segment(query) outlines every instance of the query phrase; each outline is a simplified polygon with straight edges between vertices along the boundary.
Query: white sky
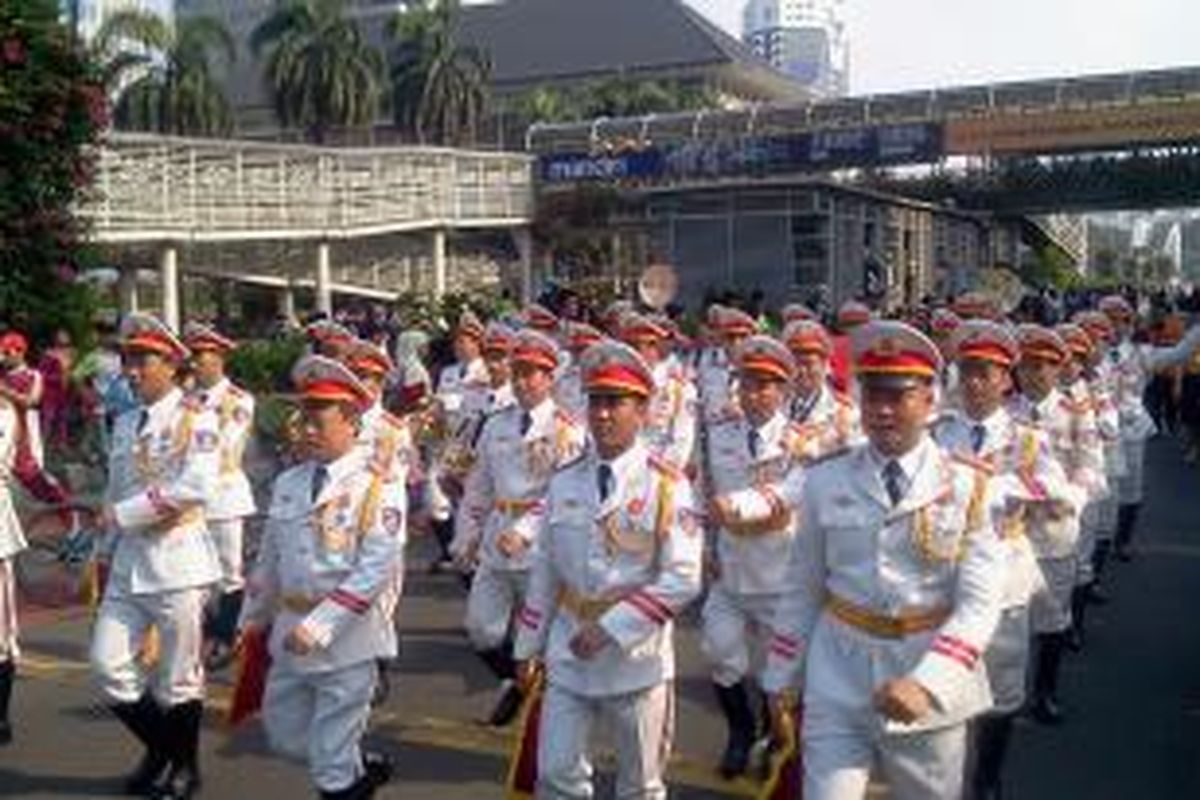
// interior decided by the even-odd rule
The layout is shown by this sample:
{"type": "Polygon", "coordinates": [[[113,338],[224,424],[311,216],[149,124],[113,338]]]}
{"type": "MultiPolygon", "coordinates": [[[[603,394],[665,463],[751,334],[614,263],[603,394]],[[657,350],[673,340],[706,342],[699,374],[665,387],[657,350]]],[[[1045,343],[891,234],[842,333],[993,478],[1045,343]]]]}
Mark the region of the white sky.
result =
{"type": "MultiPolygon", "coordinates": [[[[1200,0],[845,0],[851,52],[851,87],[854,94],[928,88],[965,83],[1010,80],[1161,67],[1200,65],[1200,0]]],[[[742,0],[686,0],[730,32],[740,36],[742,0]]]]}

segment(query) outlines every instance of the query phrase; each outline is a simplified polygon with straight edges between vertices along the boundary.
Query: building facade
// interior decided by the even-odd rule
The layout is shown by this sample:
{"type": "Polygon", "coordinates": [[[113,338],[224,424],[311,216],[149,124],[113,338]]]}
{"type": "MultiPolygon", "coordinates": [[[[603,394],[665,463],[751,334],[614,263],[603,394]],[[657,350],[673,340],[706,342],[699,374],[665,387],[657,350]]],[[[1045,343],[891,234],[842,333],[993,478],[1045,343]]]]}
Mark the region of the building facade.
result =
{"type": "Polygon", "coordinates": [[[167,20],[173,19],[175,3],[171,0],[63,0],[62,6],[64,15],[76,25],[76,32],[82,41],[90,41],[95,37],[104,21],[110,16],[118,12],[131,10],[153,13],[167,20]]]}
{"type": "Polygon", "coordinates": [[[773,66],[806,86],[816,98],[844,97],[849,91],[849,46],[843,13],[845,0],[747,0],[743,13],[743,39],[755,52],[773,66]]]}

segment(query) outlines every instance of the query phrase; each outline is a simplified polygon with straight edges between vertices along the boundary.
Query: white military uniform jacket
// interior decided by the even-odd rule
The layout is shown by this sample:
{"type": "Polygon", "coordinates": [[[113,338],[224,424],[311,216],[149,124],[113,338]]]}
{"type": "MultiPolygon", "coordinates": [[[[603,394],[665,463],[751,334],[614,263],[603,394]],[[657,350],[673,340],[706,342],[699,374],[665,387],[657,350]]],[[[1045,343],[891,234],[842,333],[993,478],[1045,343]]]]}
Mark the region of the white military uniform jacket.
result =
{"type": "Polygon", "coordinates": [[[799,439],[798,446],[800,459],[806,461],[813,460],[856,443],[861,439],[860,415],[855,403],[848,395],[840,394],[827,384],[812,398],[794,398],[791,405],[791,414],[799,439]]]}
{"type": "Polygon", "coordinates": [[[453,432],[457,430],[461,421],[461,416],[469,394],[488,391],[488,375],[483,359],[479,358],[465,364],[457,363],[444,368],[439,376],[436,392],[436,397],[444,412],[448,431],[453,432]]]}
{"type": "MultiPolygon", "coordinates": [[[[796,460],[800,438],[786,416],[781,410],[757,430],[744,416],[729,417],[710,426],[707,439],[713,496],[720,497],[751,488],[769,492],[769,486],[781,483],[796,460]]],[[[793,512],[777,500],[775,514],[765,520],[718,529],[714,542],[720,569],[719,582],[732,594],[780,594],[786,588],[787,566],[794,526],[793,512]]]]}
{"type": "Polygon", "coordinates": [[[706,423],[716,418],[726,416],[736,410],[737,404],[734,376],[728,357],[723,348],[711,346],[702,352],[696,368],[696,377],[701,410],[701,419],[706,423]]]}
{"type": "Polygon", "coordinates": [[[977,422],[960,411],[947,412],[934,425],[934,436],[941,446],[966,459],[976,458],[993,473],[992,490],[995,503],[1004,510],[999,531],[1008,548],[1007,580],[1003,607],[1012,608],[1027,605],[1034,594],[1042,588],[1044,581],[1030,540],[1044,540],[1059,528],[1051,521],[1062,514],[1075,514],[1079,495],[1071,486],[1061,465],[1053,455],[1046,434],[1032,425],[1016,421],[1006,409],[1000,408],[983,421],[977,422]],[[976,450],[973,429],[982,424],[983,436],[976,450]],[[1050,530],[1045,532],[1035,529],[1048,521],[1050,530]]]}
{"type": "Polygon", "coordinates": [[[697,431],[698,398],[696,389],[679,363],[674,359],[665,359],[653,367],[656,390],[650,402],[649,417],[644,434],[649,444],[673,464],[682,468],[691,462],[697,431]]]}
{"type": "Polygon", "coordinates": [[[1067,489],[1071,513],[1059,513],[1049,505],[1041,510],[1036,520],[1028,520],[1027,532],[1039,558],[1066,558],[1074,552],[1079,536],[1082,511],[1089,501],[1103,497],[1107,489],[1104,458],[1095,417],[1089,403],[1073,400],[1055,388],[1040,402],[1035,404],[1025,396],[1017,396],[1009,409],[1015,418],[1042,430],[1047,436],[1051,453],[1065,471],[1068,481],[1067,489]]]}
{"type": "Polygon", "coordinates": [[[1115,403],[1116,383],[1115,372],[1109,363],[1102,359],[1086,380],[1104,455],[1106,475],[1109,479],[1109,491],[1115,490],[1115,479],[1125,474],[1126,468],[1123,450],[1121,446],[1122,439],[1119,409],[1115,403]]]}
{"type": "Polygon", "coordinates": [[[595,698],[619,695],[650,688],[674,677],[673,619],[697,596],[701,587],[702,532],[688,480],[640,441],[610,463],[614,483],[605,500],[601,502],[598,478],[601,459],[592,449],[553,476],[546,499],[545,524],[523,608],[519,612],[515,657],[520,660],[542,656],[547,664],[549,681],[574,693],[595,698]],[[615,642],[587,662],[573,656],[569,644],[583,620],[598,622],[615,642]]]}
{"type": "Polygon", "coordinates": [[[255,401],[252,395],[234,384],[228,378],[224,378],[210,389],[197,388],[192,395],[201,406],[216,417],[220,434],[220,453],[216,493],[206,506],[206,517],[211,520],[235,519],[252,515],[256,511],[251,484],[243,468],[243,456],[253,431],[255,401]]]}
{"type": "Polygon", "coordinates": [[[477,552],[480,564],[502,571],[528,570],[537,545],[546,491],[552,476],[561,466],[577,459],[585,446],[586,431],[579,423],[557,408],[553,400],[548,399],[529,411],[529,428],[522,434],[522,419],[526,412],[519,406],[513,405],[486,421],[477,449],[477,457],[465,484],[452,550],[456,553],[477,552]],[[511,557],[504,555],[498,547],[499,536],[507,532],[515,532],[525,541],[525,548],[511,557]]]}
{"type": "Polygon", "coordinates": [[[18,412],[11,402],[0,400],[0,560],[10,559],[27,547],[20,521],[16,513],[11,492],[12,470],[16,452],[18,431],[18,412]]]}
{"type": "Polygon", "coordinates": [[[379,401],[362,414],[358,444],[374,467],[382,468],[391,479],[406,485],[410,472],[419,466],[415,442],[410,429],[406,422],[387,411],[379,401]]]}
{"type": "Polygon", "coordinates": [[[587,394],[583,383],[582,370],[577,360],[573,360],[564,367],[557,378],[554,393],[555,401],[565,412],[578,419],[583,419],[587,409],[587,394]]]}
{"type": "Polygon", "coordinates": [[[492,417],[504,410],[516,406],[517,402],[510,382],[500,387],[470,392],[465,397],[457,429],[453,430],[440,457],[440,467],[443,479],[460,482],[465,482],[467,476],[476,460],[478,445],[487,422],[492,417]]]}
{"type": "Polygon", "coordinates": [[[176,387],[149,407],[129,411],[116,420],[109,457],[109,473],[105,499],[114,507],[117,528],[108,587],[135,594],[146,594],[207,586],[221,577],[215,547],[206,529],[205,506],[217,487],[221,450],[217,418],[176,387]],[[138,430],[144,414],[145,424],[138,430]]]}
{"type": "Polygon", "coordinates": [[[898,460],[908,488],[894,508],[880,476],[886,462],[869,444],[858,446],[799,472],[787,485],[787,494],[799,504],[801,521],[790,566],[790,592],[783,597],[777,611],[763,687],[773,693],[796,684],[804,665],[806,704],[849,718],[874,717],[872,692],[887,680],[908,676],[922,685],[936,700],[934,711],[911,727],[887,721],[889,730],[924,730],[956,724],[990,707],[991,697],[986,671],[980,660],[1000,617],[1005,580],[1006,548],[996,529],[989,474],[975,463],[961,462],[926,436],[916,448],[898,460]],[[881,617],[896,618],[913,612],[945,615],[939,626],[895,639],[878,636],[842,621],[826,607],[835,600],[881,617]]]}
{"type": "Polygon", "coordinates": [[[395,575],[402,572],[406,529],[406,492],[403,484],[372,466],[363,448],[353,448],[350,453],[325,466],[327,476],[314,502],[312,494],[318,463],[309,460],[282,473],[275,482],[259,556],[248,582],[241,624],[272,624],[270,650],[273,658],[296,671],[310,673],[326,672],[397,654],[396,632],[393,622],[395,575]],[[303,626],[318,648],[303,657],[284,651],[283,639],[295,626],[303,626]]]}

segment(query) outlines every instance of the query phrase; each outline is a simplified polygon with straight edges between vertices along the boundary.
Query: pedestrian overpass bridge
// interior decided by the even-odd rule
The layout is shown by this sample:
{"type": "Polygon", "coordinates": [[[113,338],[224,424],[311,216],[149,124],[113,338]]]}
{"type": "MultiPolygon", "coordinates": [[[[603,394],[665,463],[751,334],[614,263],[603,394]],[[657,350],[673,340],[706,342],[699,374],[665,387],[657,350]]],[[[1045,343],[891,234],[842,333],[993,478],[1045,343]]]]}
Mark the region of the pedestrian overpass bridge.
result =
{"type": "Polygon", "coordinates": [[[952,198],[961,206],[1020,214],[1091,208],[1135,208],[1200,203],[1200,66],[843,98],[796,105],[766,105],[726,111],[706,111],[532,126],[527,135],[527,149],[537,155],[540,178],[550,185],[602,181],[632,187],[697,184],[782,177],[793,174],[842,172],[847,180],[874,180],[882,168],[922,165],[930,169],[910,186],[926,199],[952,198]],[[1136,192],[1124,189],[1131,175],[1137,182],[1136,192]],[[1181,171],[1180,159],[1192,166],[1181,171]]]}
{"type": "MultiPolygon", "coordinates": [[[[435,294],[447,291],[447,236],[457,232],[486,230],[512,232],[527,283],[530,254],[529,229],[534,210],[532,160],[528,155],[417,147],[344,149],[113,132],[100,145],[94,190],[78,209],[94,242],[115,248],[158,247],[163,318],[178,324],[178,248],[196,244],[232,246],[267,242],[310,243],[311,262],[267,266],[235,260],[185,268],[215,277],[282,287],[313,286],[319,310],[330,311],[334,291],[380,297],[394,296],[398,281],[385,270],[373,269],[338,283],[336,265],[331,264],[330,244],[403,234],[427,239],[433,264],[435,294]]],[[[123,306],[136,305],[136,276],[122,276],[123,306]]]]}

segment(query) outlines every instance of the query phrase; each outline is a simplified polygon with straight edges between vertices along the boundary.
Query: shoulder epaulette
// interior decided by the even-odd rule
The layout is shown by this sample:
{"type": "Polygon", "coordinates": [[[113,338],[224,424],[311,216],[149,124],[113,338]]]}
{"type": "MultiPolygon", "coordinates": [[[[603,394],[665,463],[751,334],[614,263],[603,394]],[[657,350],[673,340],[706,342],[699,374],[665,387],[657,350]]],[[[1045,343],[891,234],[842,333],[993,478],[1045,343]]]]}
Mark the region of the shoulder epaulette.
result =
{"type": "Polygon", "coordinates": [[[952,452],[950,455],[951,460],[969,467],[990,476],[994,473],[994,469],[992,465],[986,461],[973,455],[963,452],[952,452]]]}
{"type": "Polygon", "coordinates": [[[555,412],[555,420],[571,425],[576,425],[580,424],[578,419],[561,407],[556,407],[555,412]]]}
{"type": "Polygon", "coordinates": [[[808,461],[804,464],[805,468],[809,468],[829,462],[830,462],[847,455],[853,451],[854,447],[849,445],[829,451],[808,461]]]}
{"type": "Polygon", "coordinates": [[[384,409],[380,417],[381,421],[392,428],[401,429],[405,428],[406,426],[405,422],[391,412],[384,409]]]}
{"type": "Polygon", "coordinates": [[[203,411],[204,405],[198,396],[189,394],[184,396],[184,397],[180,404],[187,410],[193,412],[198,412],[203,411]]]}
{"type": "Polygon", "coordinates": [[[240,398],[249,396],[249,392],[231,381],[228,385],[228,392],[234,396],[240,398]]]}
{"type": "Polygon", "coordinates": [[[837,404],[847,407],[854,407],[855,403],[852,396],[851,397],[848,393],[835,391],[833,394],[834,399],[837,404]]]}
{"type": "Polygon", "coordinates": [[[1076,400],[1065,395],[1060,398],[1060,403],[1061,407],[1074,414],[1084,413],[1091,409],[1091,401],[1086,399],[1076,400]]]}
{"type": "Polygon", "coordinates": [[[655,454],[651,454],[648,458],[648,465],[656,471],[666,476],[675,480],[683,479],[684,475],[683,471],[659,455],[655,454]]]}
{"type": "Polygon", "coordinates": [[[572,458],[558,465],[555,471],[560,473],[579,465],[583,462],[587,454],[586,450],[582,450],[572,458]]]}

